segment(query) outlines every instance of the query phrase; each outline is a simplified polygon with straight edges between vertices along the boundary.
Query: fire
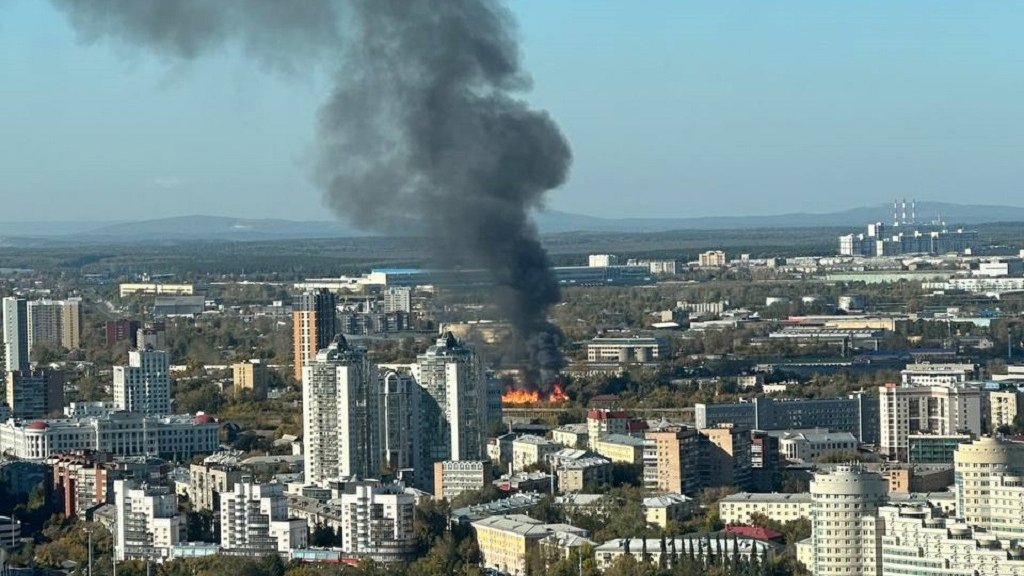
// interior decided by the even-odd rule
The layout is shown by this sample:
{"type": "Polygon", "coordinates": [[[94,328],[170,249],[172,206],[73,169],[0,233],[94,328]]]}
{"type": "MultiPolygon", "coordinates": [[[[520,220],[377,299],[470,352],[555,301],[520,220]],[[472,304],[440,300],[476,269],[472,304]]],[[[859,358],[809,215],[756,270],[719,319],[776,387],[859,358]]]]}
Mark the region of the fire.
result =
{"type": "Polygon", "coordinates": [[[523,389],[507,388],[502,397],[502,403],[508,405],[531,405],[543,402],[553,403],[557,403],[569,400],[569,397],[560,383],[555,383],[552,387],[551,391],[545,398],[538,389],[523,389]]]}
{"type": "Polygon", "coordinates": [[[537,404],[540,400],[540,394],[539,390],[508,389],[502,396],[502,404],[519,405],[537,404]]]}
{"type": "Polygon", "coordinates": [[[548,400],[548,401],[553,403],[558,402],[569,400],[569,396],[564,390],[560,383],[555,383],[553,386],[552,391],[548,400]]]}

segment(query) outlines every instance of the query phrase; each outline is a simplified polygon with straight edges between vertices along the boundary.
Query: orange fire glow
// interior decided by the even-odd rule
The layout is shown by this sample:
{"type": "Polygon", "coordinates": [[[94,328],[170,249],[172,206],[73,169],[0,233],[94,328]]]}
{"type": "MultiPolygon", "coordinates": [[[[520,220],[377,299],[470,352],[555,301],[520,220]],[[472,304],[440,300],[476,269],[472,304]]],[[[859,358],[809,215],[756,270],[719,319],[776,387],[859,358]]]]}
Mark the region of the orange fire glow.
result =
{"type": "Polygon", "coordinates": [[[542,395],[540,391],[536,389],[529,390],[508,388],[502,396],[502,403],[509,405],[530,405],[537,404],[542,402],[555,403],[566,401],[570,398],[559,383],[555,383],[552,388],[551,392],[546,397],[542,395]]]}

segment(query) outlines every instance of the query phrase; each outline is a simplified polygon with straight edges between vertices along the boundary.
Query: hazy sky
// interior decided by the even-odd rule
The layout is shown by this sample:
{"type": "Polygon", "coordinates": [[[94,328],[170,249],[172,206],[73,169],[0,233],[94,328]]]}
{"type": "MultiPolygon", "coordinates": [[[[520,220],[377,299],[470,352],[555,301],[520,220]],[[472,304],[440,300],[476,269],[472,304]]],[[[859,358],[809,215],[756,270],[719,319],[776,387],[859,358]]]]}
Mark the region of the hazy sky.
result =
{"type": "MultiPolygon", "coordinates": [[[[896,196],[933,200],[1024,205],[1020,184],[1024,170],[1024,3],[980,0],[968,2],[905,1],[901,2],[605,0],[514,0],[526,66],[535,80],[530,102],[551,112],[570,140],[576,158],[568,184],[550,194],[549,207],[603,216],[688,216],[823,211],[885,202],[896,196]]],[[[316,109],[329,87],[324,77],[286,77],[262,71],[233,51],[191,63],[155,58],[138,49],[108,41],[82,45],[62,15],[41,0],[0,0],[0,221],[149,218],[189,214],[330,219],[307,175],[316,109]]]]}

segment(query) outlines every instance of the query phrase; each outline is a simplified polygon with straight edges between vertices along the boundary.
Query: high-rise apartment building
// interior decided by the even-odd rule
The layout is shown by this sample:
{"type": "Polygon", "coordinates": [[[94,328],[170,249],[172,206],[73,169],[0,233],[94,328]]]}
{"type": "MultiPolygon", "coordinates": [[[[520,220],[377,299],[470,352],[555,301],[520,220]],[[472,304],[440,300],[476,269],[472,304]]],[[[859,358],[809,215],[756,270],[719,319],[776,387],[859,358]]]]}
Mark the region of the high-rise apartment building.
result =
{"type": "Polygon", "coordinates": [[[239,465],[240,458],[229,452],[214,454],[205,458],[202,463],[190,465],[190,479],[187,495],[194,511],[220,511],[220,495],[233,491],[235,485],[243,480],[243,471],[239,465]]]}
{"type": "Polygon", "coordinates": [[[46,463],[52,470],[54,494],[61,504],[65,517],[85,516],[87,510],[97,505],[114,501],[113,488],[113,481],[123,474],[112,465],[113,456],[109,453],[81,450],[57,454],[46,459],[46,463]]]}
{"type": "Polygon", "coordinates": [[[954,470],[957,516],[970,524],[1005,538],[1021,538],[1024,528],[1021,524],[1021,512],[1024,508],[1024,484],[1020,481],[1024,473],[1024,443],[1013,442],[990,437],[983,437],[971,443],[959,445],[954,455],[954,470]]]}
{"type": "Polygon", "coordinates": [[[274,483],[266,484],[257,484],[250,482],[239,482],[234,485],[232,490],[220,494],[220,522],[221,548],[227,553],[254,556],[274,554],[308,546],[308,527],[305,519],[289,518],[283,485],[274,483]]]}
{"type": "Polygon", "coordinates": [[[423,354],[419,355],[416,366],[417,380],[424,393],[421,398],[420,423],[421,463],[425,469],[423,474],[417,474],[418,488],[433,492],[433,478],[430,472],[434,462],[450,460],[479,460],[485,458],[485,439],[486,389],[487,381],[476,356],[471,348],[461,343],[450,333],[445,333],[423,354]]]}
{"type": "Polygon", "coordinates": [[[107,346],[112,346],[119,342],[127,341],[130,347],[136,347],[136,333],[141,327],[139,321],[123,318],[121,319],[106,321],[105,326],[106,342],[107,346]]]}
{"type": "Polygon", "coordinates": [[[644,461],[644,486],[649,489],[682,494],[693,495],[700,491],[701,483],[699,466],[700,458],[700,437],[696,429],[681,425],[667,425],[647,430],[645,434],[644,461]]]}
{"type": "Polygon", "coordinates": [[[13,297],[5,297],[2,302],[3,322],[3,337],[5,357],[5,371],[28,371],[30,366],[27,303],[24,299],[13,297]]]}
{"type": "Polygon", "coordinates": [[[419,425],[421,389],[413,376],[410,368],[382,367],[380,376],[379,423],[383,467],[392,472],[411,469],[416,473],[424,473],[418,461],[421,454],[419,425]]]}
{"type": "Polygon", "coordinates": [[[175,493],[166,487],[145,485],[135,480],[118,479],[114,483],[115,507],[117,521],[114,537],[114,552],[116,560],[123,561],[128,559],[159,560],[170,558],[172,549],[182,541],[184,524],[178,513],[177,499],[175,493]]]}
{"type": "Polygon", "coordinates": [[[318,352],[328,346],[337,332],[336,299],[333,293],[324,289],[299,294],[295,300],[292,313],[293,327],[293,358],[295,379],[301,381],[303,377],[303,367],[317,356],[318,352]]]}
{"type": "Polygon", "coordinates": [[[37,344],[45,343],[70,349],[80,348],[81,326],[81,299],[74,298],[66,300],[40,300],[27,302],[26,308],[28,327],[28,345],[30,350],[37,344]]]}
{"type": "Polygon", "coordinates": [[[813,562],[808,567],[814,576],[862,575],[879,576],[879,566],[881,555],[881,537],[884,531],[875,514],[884,503],[887,495],[887,484],[879,474],[866,471],[857,466],[838,466],[833,471],[816,474],[810,484],[813,562]]]}
{"type": "Polygon", "coordinates": [[[704,468],[702,484],[706,486],[737,486],[743,489],[749,488],[751,480],[751,430],[723,424],[716,427],[698,431],[702,437],[701,460],[704,468]]]}
{"type": "Polygon", "coordinates": [[[388,287],[383,294],[383,308],[385,313],[403,312],[408,313],[412,312],[411,296],[412,290],[410,287],[388,287]]]}
{"type": "Polygon", "coordinates": [[[341,477],[373,478],[379,476],[381,460],[379,413],[379,377],[377,369],[369,363],[364,350],[351,347],[340,334],[329,346],[322,350],[303,369],[303,417],[307,482],[319,484],[341,477]]]}
{"type": "Polygon", "coordinates": [[[879,387],[880,415],[880,451],[892,458],[907,461],[909,454],[909,436],[924,433],[938,435],[950,435],[966,432],[977,435],[983,433],[981,412],[982,400],[980,388],[970,383],[957,383],[948,385],[917,386],[890,384],[879,387]]]}
{"type": "Polygon", "coordinates": [[[167,352],[149,349],[129,351],[129,362],[127,366],[115,366],[113,373],[114,402],[117,409],[147,415],[170,414],[170,393],[169,356],[167,352]]]}
{"type": "Polygon", "coordinates": [[[987,392],[989,412],[987,432],[993,432],[1004,426],[1012,426],[1019,413],[1024,415],[1024,394],[1015,388],[987,392]]]}
{"type": "Polygon", "coordinates": [[[236,397],[240,397],[244,394],[248,394],[253,400],[265,400],[267,397],[269,377],[269,368],[258,359],[232,364],[233,378],[233,390],[236,397]]]}
{"type": "Polygon", "coordinates": [[[368,558],[380,562],[407,561],[415,555],[417,543],[414,527],[416,496],[408,492],[401,484],[381,485],[374,482],[352,482],[346,484],[340,498],[343,511],[342,522],[342,548],[344,553],[368,558]]]}
{"type": "Polygon", "coordinates": [[[64,373],[58,370],[39,369],[33,370],[6,372],[5,377],[5,399],[10,412],[10,416],[17,419],[31,419],[60,414],[64,403],[64,373]]]}
{"type": "Polygon", "coordinates": [[[166,325],[162,320],[155,322],[147,322],[141,327],[137,329],[134,336],[135,348],[142,349],[151,348],[157,350],[166,350],[166,325]]]}

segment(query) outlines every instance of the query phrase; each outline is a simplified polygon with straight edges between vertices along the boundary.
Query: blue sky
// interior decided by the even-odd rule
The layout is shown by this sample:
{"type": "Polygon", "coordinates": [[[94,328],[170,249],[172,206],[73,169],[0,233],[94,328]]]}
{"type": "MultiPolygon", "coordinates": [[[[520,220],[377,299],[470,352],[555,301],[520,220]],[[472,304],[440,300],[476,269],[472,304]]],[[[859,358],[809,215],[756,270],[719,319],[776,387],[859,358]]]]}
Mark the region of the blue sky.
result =
{"type": "MultiPolygon", "coordinates": [[[[824,211],[885,202],[896,196],[956,202],[1024,205],[1019,183],[1024,169],[1024,46],[1024,3],[987,1],[957,2],[758,2],[651,0],[512,0],[511,5],[519,20],[525,64],[535,80],[529,101],[551,112],[569,138],[576,157],[569,183],[549,195],[549,207],[603,216],[687,216],[824,211]]],[[[0,221],[150,218],[198,213],[245,217],[330,218],[307,174],[316,108],[329,89],[325,78],[316,75],[284,77],[264,72],[231,50],[192,63],[156,58],[139,49],[107,41],[82,45],[61,14],[41,0],[2,0],[0,14],[0,221]]]]}

